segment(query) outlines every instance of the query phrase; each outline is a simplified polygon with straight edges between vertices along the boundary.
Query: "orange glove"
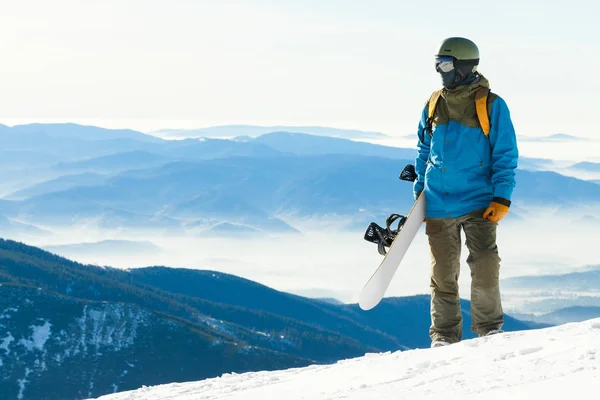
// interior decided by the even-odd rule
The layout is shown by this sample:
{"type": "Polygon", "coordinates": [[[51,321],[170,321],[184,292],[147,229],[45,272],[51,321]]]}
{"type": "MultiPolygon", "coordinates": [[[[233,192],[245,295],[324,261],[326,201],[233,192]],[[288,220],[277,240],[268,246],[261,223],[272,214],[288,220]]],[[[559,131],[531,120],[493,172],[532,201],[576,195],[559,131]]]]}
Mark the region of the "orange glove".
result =
{"type": "Polygon", "coordinates": [[[483,218],[487,219],[493,222],[499,222],[508,214],[509,208],[508,206],[492,201],[491,203],[484,213],[483,218]]]}

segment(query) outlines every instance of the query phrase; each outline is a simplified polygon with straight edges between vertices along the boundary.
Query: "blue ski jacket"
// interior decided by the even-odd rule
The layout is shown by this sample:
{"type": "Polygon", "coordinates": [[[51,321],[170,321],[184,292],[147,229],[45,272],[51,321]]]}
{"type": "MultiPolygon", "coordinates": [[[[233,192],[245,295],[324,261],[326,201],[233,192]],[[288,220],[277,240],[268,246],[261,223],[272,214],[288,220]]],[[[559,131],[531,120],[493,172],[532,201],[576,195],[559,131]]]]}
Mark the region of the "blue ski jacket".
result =
{"type": "Polygon", "coordinates": [[[503,99],[494,93],[490,93],[488,100],[488,111],[490,126],[489,136],[484,135],[476,116],[474,93],[477,88],[483,85],[487,86],[488,82],[482,75],[480,80],[473,84],[452,90],[444,89],[438,101],[433,119],[432,134],[427,131],[428,113],[428,104],[425,105],[418,128],[418,153],[415,164],[417,178],[414,183],[414,192],[415,200],[422,190],[426,201],[426,218],[451,218],[461,216],[475,210],[487,208],[493,200],[510,206],[515,180],[515,172],[518,162],[518,151],[515,131],[507,105],[503,99]]]}

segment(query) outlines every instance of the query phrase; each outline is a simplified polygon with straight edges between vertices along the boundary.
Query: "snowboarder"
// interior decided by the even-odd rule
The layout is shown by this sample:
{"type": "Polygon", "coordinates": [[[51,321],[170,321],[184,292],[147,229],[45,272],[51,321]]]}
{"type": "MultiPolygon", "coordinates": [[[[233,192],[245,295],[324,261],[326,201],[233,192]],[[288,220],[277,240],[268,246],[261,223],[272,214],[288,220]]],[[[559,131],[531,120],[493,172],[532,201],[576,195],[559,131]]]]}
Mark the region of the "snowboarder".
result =
{"type": "Polygon", "coordinates": [[[500,259],[496,239],[497,224],[509,213],[518,159],[518,151],[515,132],[506,102],[496,94],[489,91],[489,82],[477,69],[479,62],[479,49],[470,39],[452,37],[443,41],[435,57],[435,68],[441,77],[443,88],[433,93],[423,110],[418,130],[418,153],[415,164],[417,177],[414,183],[415,200],[423,190],[426,201],[426,229],[431,255],[431,326],[429,332],[433,347],[459,342],[462,336],[462,320],[458,283],[460,267],[461,231],[465,234],[469,255],[467,260],[471,273],[471,301],[472,331],[481,336],[501,332],[504,316],[500,298],[499,279],[500,259]]]}

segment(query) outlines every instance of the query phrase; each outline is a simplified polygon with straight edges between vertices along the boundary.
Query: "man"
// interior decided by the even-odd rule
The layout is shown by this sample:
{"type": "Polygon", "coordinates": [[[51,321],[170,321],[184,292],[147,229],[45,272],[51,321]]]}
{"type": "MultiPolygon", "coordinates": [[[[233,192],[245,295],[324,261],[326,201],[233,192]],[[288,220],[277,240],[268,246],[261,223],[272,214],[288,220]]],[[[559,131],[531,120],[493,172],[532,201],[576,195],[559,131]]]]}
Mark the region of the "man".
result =
{"type": "Polygon", "coordinates": [[[467,261],[471,271],[471,301],[472,331],[481,336],[500,332],[503,324],[503,311],[500,298],[499,279],[500,258],[496,241],[497,224],[508,214],[515,181],[518,153],[515,133],[508,108],[504,100],[496,94],[489,91],[489,81],[476,70],[479,63],[479,51],[475,43],[465,38],[453,37],[443,41],[435,59],[436,70],[441,76],[443,88],[433,94],[424,108],[419,126],[418,156],[416,160],[417,178],[414,185],[415,198],[423,192],[426,202],[426,233],[429,243],[432,263],[430,284],[431,292],[431,320],[430,335],[433,347],[459,342],[462,336],[462,320],[458,284],[461,249],[461,232],[464,231],[469,255],[467,261]]]}

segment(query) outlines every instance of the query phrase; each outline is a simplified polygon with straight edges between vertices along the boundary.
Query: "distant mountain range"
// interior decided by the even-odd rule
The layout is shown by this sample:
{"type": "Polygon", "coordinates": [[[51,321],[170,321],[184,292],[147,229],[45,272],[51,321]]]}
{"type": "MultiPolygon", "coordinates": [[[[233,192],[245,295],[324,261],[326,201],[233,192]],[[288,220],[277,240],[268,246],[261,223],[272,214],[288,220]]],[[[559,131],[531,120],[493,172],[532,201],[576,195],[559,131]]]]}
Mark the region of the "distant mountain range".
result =
{"type": "Polygon", "coordinates": [[[548,275],[526,276],[503,279],[503,288],[508,289],[520,289],[533,290],[554,291],[559,290],[563,291],[588,293],[591,292],[596,292],[600,293],[600,265],[596,266],[590,266],[587,270],[579,272],[575,272],[564,274],[548,275]]]}
{"type": "Polygon", "coordinates": [[[3,236],[8,237],[14,238],[29,237],[50,236],[52,233],[46,230],[35,226],[20,222],[11,220],[1,215],[0,216],[0,228],[3,236]]]}
{"type": "Polygon", "coordinates": [[[537,158],[526,157],[520,156],[518,162],[518,168],[521,169],[537,171],[540,170],[552,170],[555,168],[553,160],[537,158]]]}
{"type": "MultiPolygon", "coordinates": [[[[549,314],[549,318],[554,318],[551,313],[563,309],[569,309],[568,313],[572,316],[575,315],[574,311],[582,311],[582,309],[573,307],[595,308],[600,307],[600,266],[590,266],[583,271],[564,274],[526,276],[503,279],[501,283],[504,296],[512,303],[519,302],[521,311],[526,309],[528,313],[549,314]]],[[[559,318],[565,318],[564,314],[559,318]]]]}
{"type": "Polygon", "coordinates": [[[134,169],[140,169],[153,167],[163,165],[173,160],[161,155],[154,154],[147,152],[139,150],[135,151],[113,154],[77,161],[61,162],[56,164],[54,168],[61,171],[74,171],[79,173],[88,172],[102,173],[124,171],[134,169]]]}
{"type": "MultiPolygon", "coordinates": [[[[185,232],[205,236],[222,236],[238,226],[244,235],[297,233],[298,229],[289,221],[295,218],[319,218],[323,216],[338,216],[341,229],[363,230],[372,220],[382,223],[390,213],[407,213],[412,205],[412,184],[398,181],[398,175],[405,165],[414,163],[417,150],[384,146],[345,139],[293,132],[273,132],[254,137],[237,137],[233,140],[207,139],[164,140],[138,132],[126,130],[106,130],[69,124],[0,127],[0,145],[13,163],[0,170],[0,189],[4,194],[0,207],[0,214],[13,225],[13,232],[28,228],[20,224],[48,229],[54,226],[67,227],[75,224],[114,229],[141,229],[164,233],[185,232]],[[19,153],[32,162],[17,162],[19,153]]],[[[522,158],[523,168],[518,170],[511,220],[519,220],[532,206],[549,205],[558,210],[600,203],[600,188],[597,184],[552,172],[537,170],[546,168],[550,160],[522,158]]]]}
{"type": "MultiPolygon", "coordinates": [[[[353,304],[347,305],[301,297],[277,291],[251,281],[218,272],[157,267],[123,270],[78,264],[39,249],[16,242],[0,240],[0,356],[4,379],[0,381],[0,398],[77,399],[175,381],[199,380],[231,372],[282,369],[313,364],[322,364],[375,352],[399,350],[429,346],[429,295],[386,299],[373,310],[366,313],[353,304]]],[[[541,325],[525,323],[506,316],[505,330],[528,330],[541,325]]],[[[469,303],[462,301],[466,338],[471,337],[469,303]]]]}
{"type": "Polygon", "coordinates": [[[102,184],[107,180],[109,176],[96,173],[87,172],[70,175],[65,175],[55,179],[53,179],[39,183],[13,193],[5,197],[6,199],[13,200],[20,200],[45,194],[64,191],[76,187],[98,186],[102,184]]]}
{"type": "Polygon", "coordinates": [[[6,151],[0,151],[0,166],[5,170],[15,170],[32,167],[39,167],[52,165],[60,161],[62,157],[55,155],[47,154],[39,151],[19,150],[10,150],[6,151]]]}
{"type": "Polygon", "coordinates": [[[224,138],[247,137],[257,137],[269,133],[282,131],[294,133],[302,133],[314,135],[344,138],[347,139],[379,139],[387,136],[381,133],[365,131],[313,126],[274,126],[270,127],[243,125],[227,125],[225,126],[219,126],[195,129],[163,129],[150,132],[151,134],[165,138],[197,138],[201,137],[224,138]]]}
{"type": "Polygon", "coordinates": [[[570,168],[576,169],[588,172],[600,172],[600,163],[590,162],[580,162],[571,166],[570,168]]]}
{"type": "MultiPolygon", "coordinates": [[[[302,133],[296,133],[284,131],[265,134],[255,139],[245,139],[249,142],[253,141],[267,146],[276,150],[282,153],[287,153],[302,156],[309,156],[335,154],[357,155],[375,157],[379,157],[395,159],[414,159],[416,156],[416,150],[403,148],[391,147],[333,137],[323,137],[302,133]]],[[[242,140],[237,137],[236,141],[242,140]]]]}
{"type": "Polygon", "coordinates": [[[82,254],[90,255],[97,254],[110,254],[111,256],[128,255],[135,253],[154,254],[161,252],[160,247],[150,242],[144,241],[116,240],[103,240],[105,241],[58,245],[44,246],[44,249],[50,252],[64,254],[69,256],[73,255],[82,254]]]}
{"type": "Polygon", "coordinates": [[[600,202],[600,193],[596,185],[588,181],[566,176],[555,172],[547,171],[534,171],[518,170],[516,177],[517,184],[514,191],[515,204],[544,204],[548,205],[553,204],[559,206],[575,206],[583,204],[592,204],[600,202]]]}
{"type": "MultiPolygon", "coordinates": [[[[406,160],[354,155],[329,155],[315,156],[290,156],[261,158],[233,157],[197,162],[173,163],[154,168],[123,172],[107,179],[97,179],[94,186],[66,184],[64,190],[47,193],[39,190],[39,184],[28,190],[41,194],[16,202],[0,205],[7,217],[19,216],[27,223],[55,224],[58,220],[67,225],[78,221],[95,219],[110,225],[112,216],[120,215],[119,226],[146,228],[156,227],[154,219],[158,214],[165,227],[180,229],[182,224],[209,219],[217,222],[238,223],[265,232],[291,232],[296,230],[278,216],[283,215],[313,216],[335,214],[348,217],[362,230],[372,219],[379,220],[394,212],[407,212],[412,205],[412,184],[398,181],[399,170],[412,160],[406,160]]],[[[536,172],[519,170],[517,176],[518,185],[515,191],[515,204],[565,206],[594,203],[600,201],[600,187],[593,183],[550,172],[536,172]]]]}
{"type": "Polygon", "coordinates": [[[157,142],[158,140],[152,136],[143,133],[128,129],[108,129],[71,123],[60,123],[52,124],[32,123],[34,124],[17,125],[10,127],[0,124],[0,134],[5,134],[22,136],[26,136],[40,134],[47,135],[58,138],[73,139],[82,139],[90,141],[100,141],[120,139],[128,139],[149,142],[157,142]]]}
{"type": "Polygon", "coordinates": [[[590,141],[590,139],[566,134],[553,134],[553,135],[537,137],[521,136],[517,137],[519,141],[528,141],[549,142],[562,142],[585,141],[590,141]]]}
{"type": "Polygon", "coordinates": [[[543,324],[558,325],[574,322],[579,322],[600,317],[600,306],[595,307],[591,306],[586,307],[584,306],[574,306],[560,309],[551,312],[537,316],[531,315],[519,315],[518,317],[524,320],[543,324]]]}

